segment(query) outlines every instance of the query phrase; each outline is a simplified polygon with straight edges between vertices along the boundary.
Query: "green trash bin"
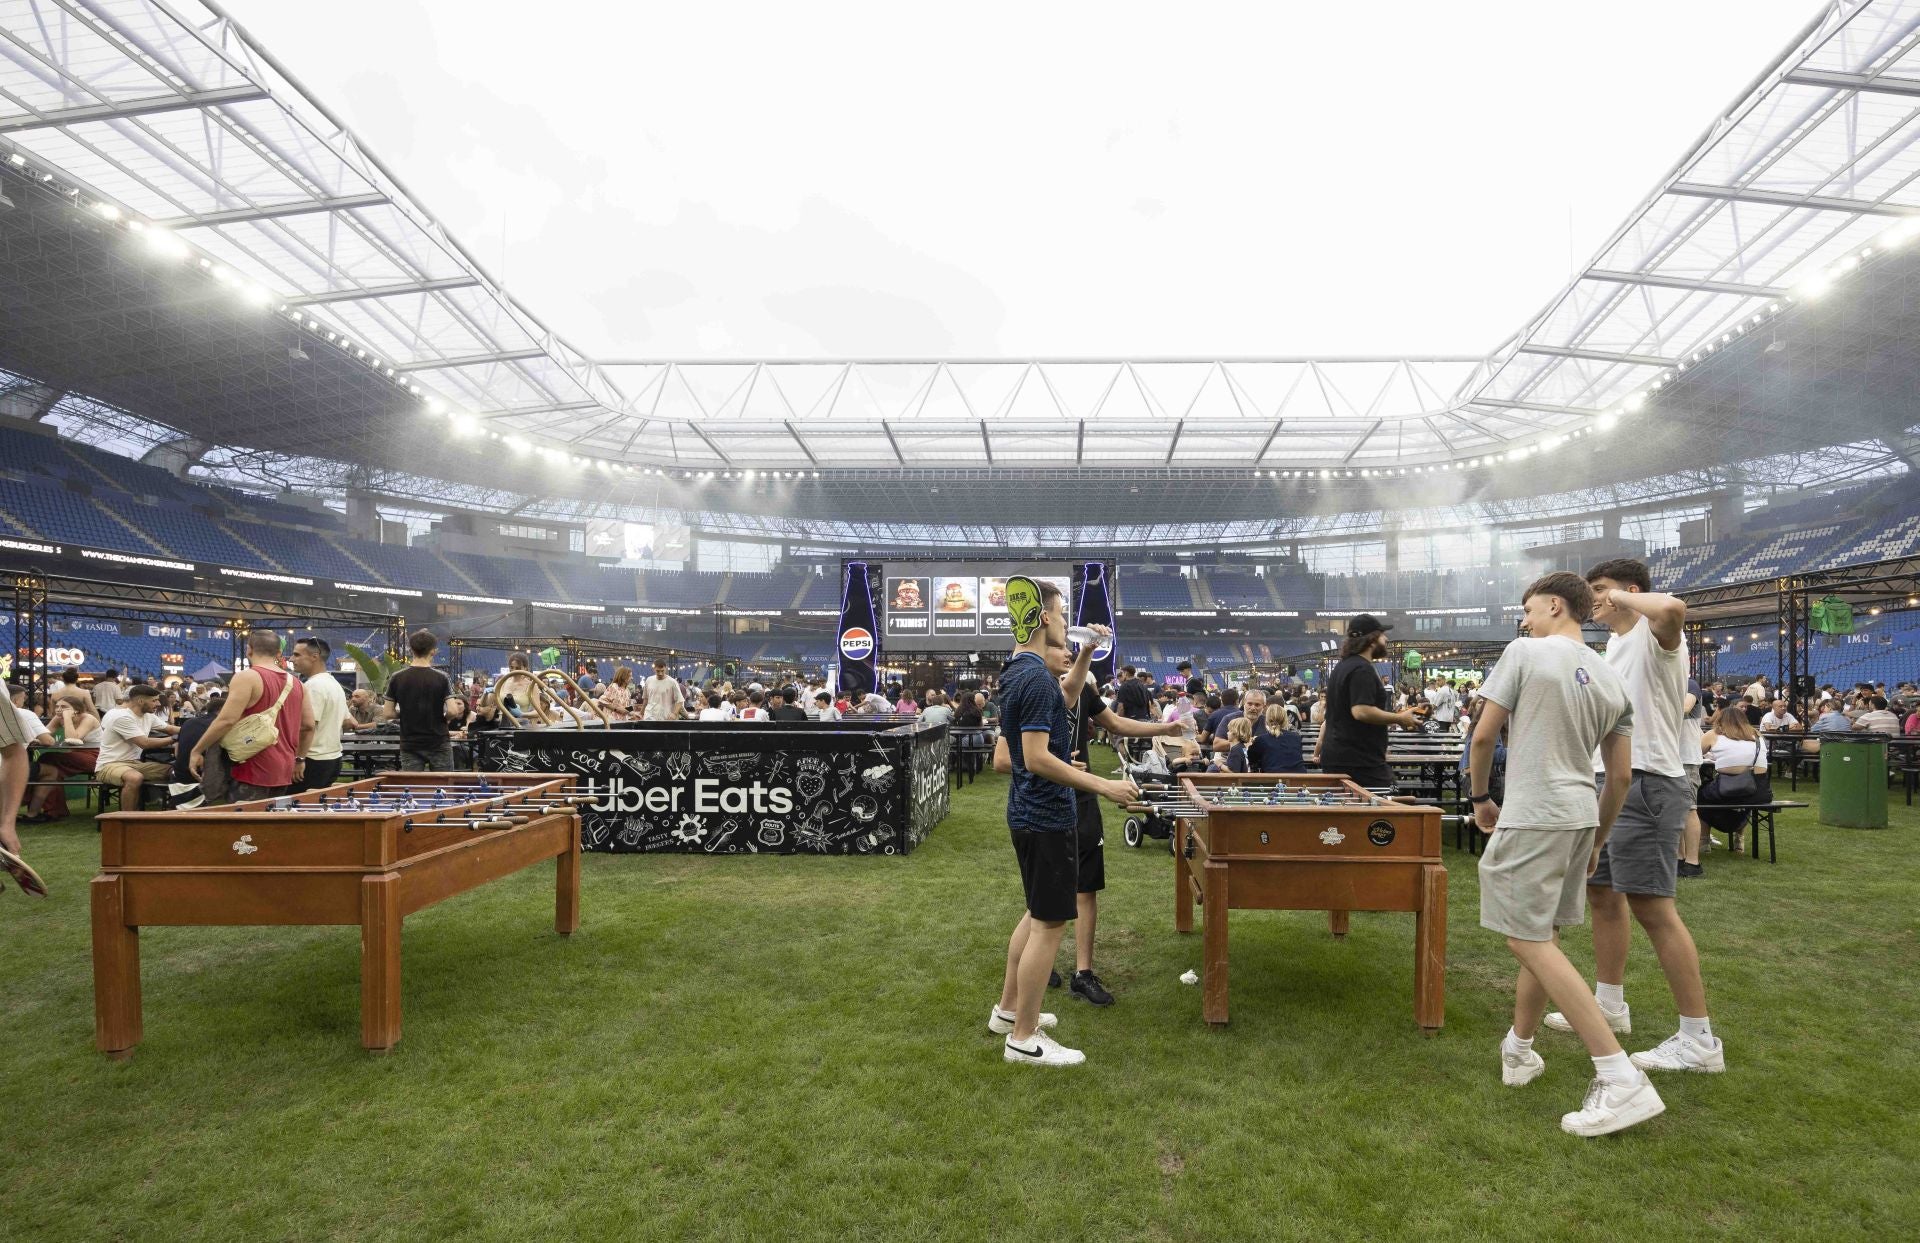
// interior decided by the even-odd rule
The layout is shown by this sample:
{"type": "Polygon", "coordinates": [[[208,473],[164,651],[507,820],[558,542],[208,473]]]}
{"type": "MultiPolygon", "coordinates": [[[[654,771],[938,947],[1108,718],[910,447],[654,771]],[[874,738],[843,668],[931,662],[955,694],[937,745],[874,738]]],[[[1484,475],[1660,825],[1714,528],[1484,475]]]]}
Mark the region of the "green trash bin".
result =
{"type": "Polygon", "coordinates": [[[1823,741],[1820,752],[1819,822],[1824,825],[1857,828],[1888,828],[1887,791],[1888,746],[1883,738],[1878,740],[1845,740],[1823,741]]]}

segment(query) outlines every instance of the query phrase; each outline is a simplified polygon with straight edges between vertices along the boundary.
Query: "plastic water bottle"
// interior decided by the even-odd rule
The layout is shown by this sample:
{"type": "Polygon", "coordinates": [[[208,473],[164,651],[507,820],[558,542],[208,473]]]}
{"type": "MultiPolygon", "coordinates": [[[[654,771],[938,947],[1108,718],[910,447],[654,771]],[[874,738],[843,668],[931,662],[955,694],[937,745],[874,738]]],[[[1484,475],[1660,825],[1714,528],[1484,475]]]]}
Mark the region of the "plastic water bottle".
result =
{"type": "Polygon", "coordinates": [[[1083,625],[1077,625],[1068,627],[1066,634],[1068,641],[1075,645],[1097,644],[1100,637],[1091,627],[1083,625]]]}

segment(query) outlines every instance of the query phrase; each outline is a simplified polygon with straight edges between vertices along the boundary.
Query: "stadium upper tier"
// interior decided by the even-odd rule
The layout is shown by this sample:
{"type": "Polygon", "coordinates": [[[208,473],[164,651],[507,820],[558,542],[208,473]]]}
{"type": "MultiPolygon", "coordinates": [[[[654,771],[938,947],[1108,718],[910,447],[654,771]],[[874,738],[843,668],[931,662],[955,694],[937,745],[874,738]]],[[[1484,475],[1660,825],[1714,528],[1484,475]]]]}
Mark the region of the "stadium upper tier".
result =
{"type": "MultiPolygon", "coordinates": [[[[319,588],[341,583],[480,598],[487,602],[549,601],[584,604],[795,611],[837,608],[837,581],[804,565],[765,574],[632,569],[576,553],[543,557],[491,555],[371,542],[348,534],[339,515],[176,479],[162,469],[0,424],[0,535],[264,574],[307,577],[319,588]]],[[[1659,551],[1649,557],[1657,581],[1674,591],[1920,553],[1920,497],[1897,481],[1768,508],[1755,516],[1762,525],[1742,536],[1659,551]]],[[[1168,565],[1127,565],[1120,575],[1120,607],[1131,610],[1241,610],[1317,608],[1323,603],[1318,582],[1258,575],[1242,565],[1193,565],[1186,574],[1168,565]]],[[[1433,606],[1488,603],[1482,577],[1473,574],[1428,573],[1420,602],[1433,606]]],[[[1370,592],[1376,576],[1356,575],[1350,588],[1325,591],[1327,605],[1394,604],[1394,596],[1370,592]]]]}

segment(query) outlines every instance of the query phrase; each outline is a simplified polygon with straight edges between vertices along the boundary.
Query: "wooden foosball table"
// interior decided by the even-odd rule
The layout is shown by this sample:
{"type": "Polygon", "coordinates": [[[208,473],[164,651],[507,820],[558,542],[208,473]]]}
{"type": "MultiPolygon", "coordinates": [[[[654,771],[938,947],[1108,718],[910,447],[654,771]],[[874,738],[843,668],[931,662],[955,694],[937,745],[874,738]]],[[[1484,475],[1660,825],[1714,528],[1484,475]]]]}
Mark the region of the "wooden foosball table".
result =
{"type": "Polygon", "coordinates": [[[143,926],[360,925],[362,1044],[385,1053],[401,1036],[401,925],[406,915],[549,858],[557,860],[556,932],[570,934],[579,928],[580,828],[572,777],[531,774],[391,773],[289,797],[188,811],[114,813],[101,817],[102,871],[90,885],[97,1046],[113,1058],[128,1058],[142,1037],[138,928],[143,926]]]}
{"type": "Polygon", "coordinates": [[[1351,910],[1409,912],[1415,915],[1414,1010],[1417,1024],[1431,1032],[1443,1024],[1447,877],[1440,859],[1441,809],[1395,802],[1371,793],[1339,774],[1190,774],[1146,804],[1157,814],[1174,819],[1175,928],[1190,933],[1196,897],[1203,908],[1202,1005],[1207,1023],[1228,1022],[1228,912],[1232,909],[1327,910],[1332,936],[1345,936],[1351,910]]]}

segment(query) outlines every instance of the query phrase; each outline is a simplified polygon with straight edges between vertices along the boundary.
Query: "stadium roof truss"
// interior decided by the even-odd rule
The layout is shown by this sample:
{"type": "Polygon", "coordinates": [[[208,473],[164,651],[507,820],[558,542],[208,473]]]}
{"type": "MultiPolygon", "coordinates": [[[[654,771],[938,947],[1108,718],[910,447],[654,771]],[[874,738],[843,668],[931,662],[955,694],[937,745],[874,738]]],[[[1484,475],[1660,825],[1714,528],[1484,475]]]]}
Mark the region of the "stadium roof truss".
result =
{"type": "MultiPolygon", "coordinates": [[[[1920,0],[1839,0],[1828,4],[1675,165],[1566,288],[1508,340],[1481,358],[593,360],[571,346],[507,293],[352,132],[211,0],[19,0],[0,29],[0,153],[15,173],[55,179],[118,226],[173,240],[272,315],[471,433],[592,459],[689,468],[1166,467],[1219,463],[1336,469],[1434,463],[1556,448],[1675,376],[1704,351],[1745,331],[1920,209],[1920,0]]],[[[328,419],[312,453],[381,465],[390,409],[328,419]]],[[[244,443],[245,418],[182,430],[217,443],[244,443]]]]}

